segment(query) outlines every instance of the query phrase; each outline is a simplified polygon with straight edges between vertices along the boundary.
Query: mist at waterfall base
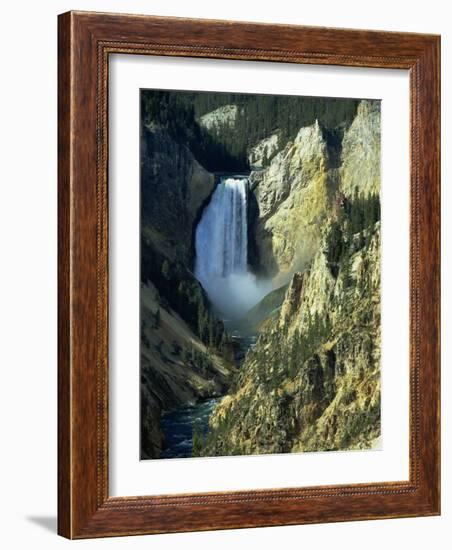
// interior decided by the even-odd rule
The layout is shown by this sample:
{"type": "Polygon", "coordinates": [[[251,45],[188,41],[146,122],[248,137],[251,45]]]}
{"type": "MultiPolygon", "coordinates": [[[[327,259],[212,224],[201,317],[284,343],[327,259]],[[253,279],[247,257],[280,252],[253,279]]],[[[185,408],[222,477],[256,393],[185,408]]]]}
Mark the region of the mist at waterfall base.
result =
{"type": "Polygon", "coordinates": [[[222,177],[213,194],[210,202],[206,208],[196,229],[195,242],[196,252],[195,275],[207,293],[213,305],[225,319],[239,319],[273,289],[270,280],[260,280],[248,270],[248,242],[247,209],[248,179],[242,176],[222,177]]]}

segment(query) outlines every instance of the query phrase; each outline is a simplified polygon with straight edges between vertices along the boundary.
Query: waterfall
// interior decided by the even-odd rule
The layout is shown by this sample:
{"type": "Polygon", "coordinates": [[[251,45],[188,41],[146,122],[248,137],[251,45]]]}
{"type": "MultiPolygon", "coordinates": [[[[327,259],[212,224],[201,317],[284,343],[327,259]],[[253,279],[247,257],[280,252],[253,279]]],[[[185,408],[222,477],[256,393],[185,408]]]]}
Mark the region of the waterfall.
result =
{"type": "Polygon", "coordinates": [[[203,286],[213,304],[224,317],[231,318],[240,317],[254,305],[270,290],[269,285],[257,281],[255,276],[249,272],[247,260],[248,252],[247,201],[248,189],[248,177],[222,177],[196,229],[195,242],[196,252],[195,275],[203,286]]]}
{"type": "Polygon", "coordinates": [[[243,273],[247,271],[247,178],[222,178],[213,195],[196,230],[196,265],[195,274],[202,283],[214,278],[224,278],[234,273],[243,273]]]}

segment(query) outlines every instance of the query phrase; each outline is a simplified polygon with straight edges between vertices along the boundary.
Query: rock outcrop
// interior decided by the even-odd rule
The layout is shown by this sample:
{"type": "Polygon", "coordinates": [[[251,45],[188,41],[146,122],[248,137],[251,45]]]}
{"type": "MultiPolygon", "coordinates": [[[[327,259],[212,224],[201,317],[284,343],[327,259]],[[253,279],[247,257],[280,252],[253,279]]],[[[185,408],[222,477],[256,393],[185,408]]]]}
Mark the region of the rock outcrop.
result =
{"type": "Polygon", "coordinates": [[[193,260],[192,234],[195,223],[204,203],[210,196],[214,188],[215,180],[214,175],[206,171],[196,160],[188,147],[175,141],[165,128],[151,124],[142,128],[141,143],[141,165],[142,195],[141,201],[142,217],[142,237],[151,243],[155,249],[171,259],[177,258],[190,266],[193,260]]]}
{"type": "Polygon", "coordinates": [[[233,127],[236,121],[239,110],[237,105],[231,104],[233,105],[225,105],[214,110],[200,117],[199,124],[210,131],[215,131],[223,127],[233,127]]]}
{"type": "Polygon", "coordinates": [[[380,101],[361,101],[357,110],[357,115],[349,128],[345,133],[342,146],[341,189],[346,197],[375,195],[379,193],[380,185],[381,142],[380,137],[380,101]]]}
{"type": "Polygon", "coordinates": [[[277,152],[280,146],[281,139],[278,131],[275,133],[265,138],[250,148],[248,155],[249,162],[252,169],[257,169],[262,168],[268,165],[271,159],[277,152]]]}
{"type": "Polygon", "coordinates": [[[380,183],[380,102],[364,100],[359,103],[356,116],[348,128],[342,128],[343,138],[339,143],[331,144],[331,138],[338,130],[322,128],[317,121],[312,126],[301,128],[293,142],[289,142],[278,153],[274,153],[278,146],[278,134],[273,134],[251,149],[250,160],[254,160],[257,166],[262,166],[265,149],[270,149],[272,157],[268,165],[262,170],[252,171],[250,177],[257,205],[254,231],[261,271],[266,275],[277,276],[276,284],[284,283],[294,271],[303,270],[312,259],[320,243],[321,229],[327,220],[331,218],[340,181],[340,190],[343,196],[350,199],[360,196],[378,195],[380,183]]]}
{"type": "Polygon", "coordinates": [[[268,167],[262,171],[252,172],[250,178],[258,206],[258,216],[255,223],[255,235],[261,267],[263,272],[272,276],[277,275],[282,284],[295,270],[305,267],[312,259],[320,241],[320,231],[330,212],[334,190],[328,171],[328,149],[319,125],[317,121],[312,126],[300,129],[294,141],[289,143],[273,157],[268,167]]]}
{"type": "Polygon", "coordinates": [[[237,391],[223,399],[214,411],[211,420],[212,431],[205,450],[205,455],[252,454],[373,448],[377,444],[380,433],[380,263],[379,223],[372,228],[369,245],[350,255],[348,269],[343,269],[336,280],[331,274],[322,251],[318,252],[310,270],[294,274],[278,318],[271,327],[260,335],[256,347],[248,354],[235,385],[237,391]]]}

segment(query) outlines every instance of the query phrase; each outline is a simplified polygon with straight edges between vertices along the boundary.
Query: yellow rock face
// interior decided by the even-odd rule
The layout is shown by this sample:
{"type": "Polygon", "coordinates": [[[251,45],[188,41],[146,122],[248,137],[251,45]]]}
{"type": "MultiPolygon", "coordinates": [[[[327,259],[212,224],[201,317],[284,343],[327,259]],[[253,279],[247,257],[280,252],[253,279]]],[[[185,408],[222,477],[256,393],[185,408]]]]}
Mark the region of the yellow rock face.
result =
{"type": "Polygon", "coordinates": [[[344,132],[341,167],[333,172],[328,169],[327,147],[317,124],[301,130],[296,139],[275,157],[267,169],[254,178],[260,213],[260,252],[267,261],[267,268],[290,281],[279,315],[261,334],[254,349],[247,355],[236,385],[238,390],[219,403],[212,417],[212,435],[205,454],[246,454],[361,449],[375,448],[379,441],[381,388],[380,379],[381,340],[380,333],[380,221],[373,221],[355,235],[352,231],[343,242],[342,261],[336,272],[331,267],[327,254],[329,232],[347,202],[358,196],[368,199],[379,193],[380,183],[379,160],[379,103],[365,101],[360,104],[354,123],[344,132]],[[301,351],[293,345],[302,340],[301,351]]]}
{"type": "Polygon", "coordinates": [[[286,147],[273,158],[268,168],[253,177],[258,180],[255,191],[260,213],[256,236],[260,258],[265,269],[273,275],[278,274],[277,283],[284,280],[284,276],[306,265],[312,258],[319,241],[322,224],[328,215],[331,204],[331,195],[327,173],[327,151],[320,127],[317,122],[312,126],[301,129],[293,142],[288,143],[286,147]]]}
{"type": "Polygon", "coordinates": [[[265,170],[250,174],[259,208],[256,237],[261,264],[266,272],[276,277],[275,285],[286,283],[292,272],[304,269],[313,258],[319,246],[322,226],[333,216],[334,198],[338,190],[350,199],[357,195],[365,197],[380,193],[380,105],[378,101],[360,101],[355,119],[345,132],[342,142],[341,165],[339,169],[329,167],[327,146],[318,122],[300,130],[294,141],[287,144],[285,148],[276,155],[265,170]]]}

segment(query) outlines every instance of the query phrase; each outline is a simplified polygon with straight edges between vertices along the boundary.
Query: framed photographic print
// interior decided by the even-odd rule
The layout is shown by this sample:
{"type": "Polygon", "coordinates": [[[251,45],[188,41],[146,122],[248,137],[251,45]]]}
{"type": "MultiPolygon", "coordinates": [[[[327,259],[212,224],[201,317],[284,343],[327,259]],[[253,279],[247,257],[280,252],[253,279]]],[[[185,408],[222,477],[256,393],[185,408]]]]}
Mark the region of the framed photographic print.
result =
{"type": "Polygon", "coordinates": [[[439,36],[81,12],[68,12],[59,19],[59,534],[76,538],[432,515],[440,511],[439,377],[439,36]]]}

